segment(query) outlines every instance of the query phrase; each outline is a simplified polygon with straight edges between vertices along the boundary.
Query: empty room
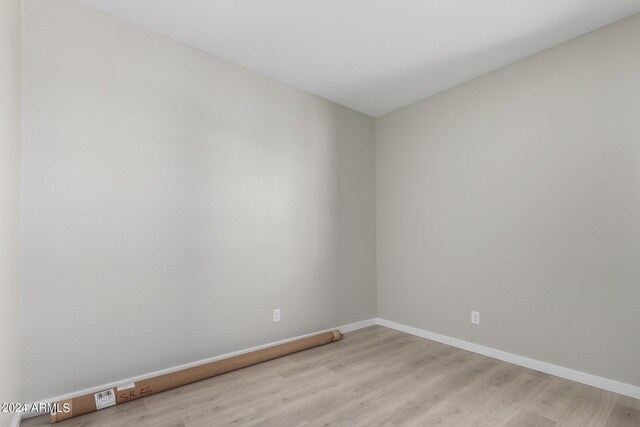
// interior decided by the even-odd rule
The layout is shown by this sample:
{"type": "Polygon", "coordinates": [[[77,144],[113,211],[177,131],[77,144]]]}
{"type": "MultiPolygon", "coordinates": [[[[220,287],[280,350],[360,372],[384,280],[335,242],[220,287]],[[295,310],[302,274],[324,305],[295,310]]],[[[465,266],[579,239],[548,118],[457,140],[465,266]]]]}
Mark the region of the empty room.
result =
{"type": "Polygon", "coordinates": [[[156,426],[161,427],[232,426],[290,427],[351,426],[640,427],[640,0],[0,0],[0,427],[156,426]]]}

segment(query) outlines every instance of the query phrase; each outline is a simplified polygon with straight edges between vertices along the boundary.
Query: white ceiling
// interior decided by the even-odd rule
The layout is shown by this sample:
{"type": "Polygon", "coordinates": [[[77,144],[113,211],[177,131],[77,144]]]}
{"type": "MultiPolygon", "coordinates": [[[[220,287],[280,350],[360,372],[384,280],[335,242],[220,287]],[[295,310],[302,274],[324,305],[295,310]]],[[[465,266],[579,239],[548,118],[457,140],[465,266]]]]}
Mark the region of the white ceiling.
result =
{"type": "Polygon", "coordinates": [[[640,0],[80,0],[82,3],[301,89],[370,115],[376,117],[562,42],[640,11],[640,0]]]}

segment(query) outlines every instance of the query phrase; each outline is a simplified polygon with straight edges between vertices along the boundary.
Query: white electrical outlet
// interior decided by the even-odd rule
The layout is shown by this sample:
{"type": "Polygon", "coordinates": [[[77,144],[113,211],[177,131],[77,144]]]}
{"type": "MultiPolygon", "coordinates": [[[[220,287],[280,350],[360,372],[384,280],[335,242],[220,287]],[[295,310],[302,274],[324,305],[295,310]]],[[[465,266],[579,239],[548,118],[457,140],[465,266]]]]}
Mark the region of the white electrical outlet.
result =
{"type": "Polygon", "coordinates": [[[480,313],[477,311],[471,311],[471,323],[475,325],[479,325],[480,323],[480,313]]]}
{"type": "Polygon", "coordinates": [[[273,322],[279,322],[280,320],[280,309],[274,309],[273,312],[273,322]]]}

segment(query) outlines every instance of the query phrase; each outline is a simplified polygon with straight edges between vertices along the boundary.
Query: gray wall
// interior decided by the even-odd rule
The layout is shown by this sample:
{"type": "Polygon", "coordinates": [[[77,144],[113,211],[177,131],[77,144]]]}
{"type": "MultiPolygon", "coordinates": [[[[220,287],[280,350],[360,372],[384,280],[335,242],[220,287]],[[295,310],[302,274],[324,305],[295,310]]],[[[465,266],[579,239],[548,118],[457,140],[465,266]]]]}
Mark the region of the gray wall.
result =
{"type": "MultiPolygon", "coordinates": [[[[3,0],[0,4],[0,402],[20,402],[20,395],[20,266],[20,0],[3,0]]],[[[6,413],[0,413],[0,426],[9,426],[14,415],[6,413]]]]}
{"type": "Polygon", "coordinates": [[[24,343],[23,396],[28,402],[268,342],[375,317],[375,152],[373,119],[276,82],[183,45],[65,0],[27,0],[24,4],[24,84],[23,223],[24,343]],[[282,309],[282,322],[271,323],[272,308],[282,309]]]}
{"type": "Polygon", "coordinates": [[[640,14],[629,18],[516,63],[377,119],[378,316],[405,324],[640,386],[640,173],[640,14]],[[470,310],[481,311],[481,326],[470,325],[470,310]]]}
{"type": "MultiPolygon", "coordinates": [[[[383,318],[640,386],[637,302],[640,298],[640,16],[635,16],[519,62],[376,120],[377,162],[372,119],[66,0],[26,0],[24,29],[23,266],[23,400],[37,400],[227,352],[376,316],[376,183],[378,226],[378,315],[383,318]],[[469,310],[481,311],[481,326],[470,325],[469,310]],[[271,309],[282,308],[282,322],[271,323],[271,309]]],[[[2,306],[1,339],[15,346],[0,346],[1,373],[12,385],[5,400],[17,400],[18,329],[5,321],[18,319],[17,91],[0,105],[14,114],[0,124],[2,241],[11,257],[2,257],[2,306]]],[[[0,47],[18,59],[16,20],[0,26],[13,35],[0,38],[0,47]]],[[[17,82],[17,60],[0,70],[0,79],[17,82]]],[[[14,14],[17,0],[3,6],[14,14]]]]}

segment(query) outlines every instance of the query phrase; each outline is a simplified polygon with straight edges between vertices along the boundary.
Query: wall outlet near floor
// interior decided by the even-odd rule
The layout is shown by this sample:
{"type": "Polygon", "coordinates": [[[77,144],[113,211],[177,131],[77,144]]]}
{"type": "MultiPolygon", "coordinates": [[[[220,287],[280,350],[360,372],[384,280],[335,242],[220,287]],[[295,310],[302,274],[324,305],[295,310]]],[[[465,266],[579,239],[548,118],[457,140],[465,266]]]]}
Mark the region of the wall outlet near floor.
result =
{"type": "Polygon", "coordinates": [[[475,325],[479,325],[480,323],[480,313],[477,311],[471,311],[471,323],[475,325]]]}
{"type": "Polygon", "coordinates": [[[274,309],[273,312],[273,322],[279,322],[280,320],[280,309],[274,309]]]}

